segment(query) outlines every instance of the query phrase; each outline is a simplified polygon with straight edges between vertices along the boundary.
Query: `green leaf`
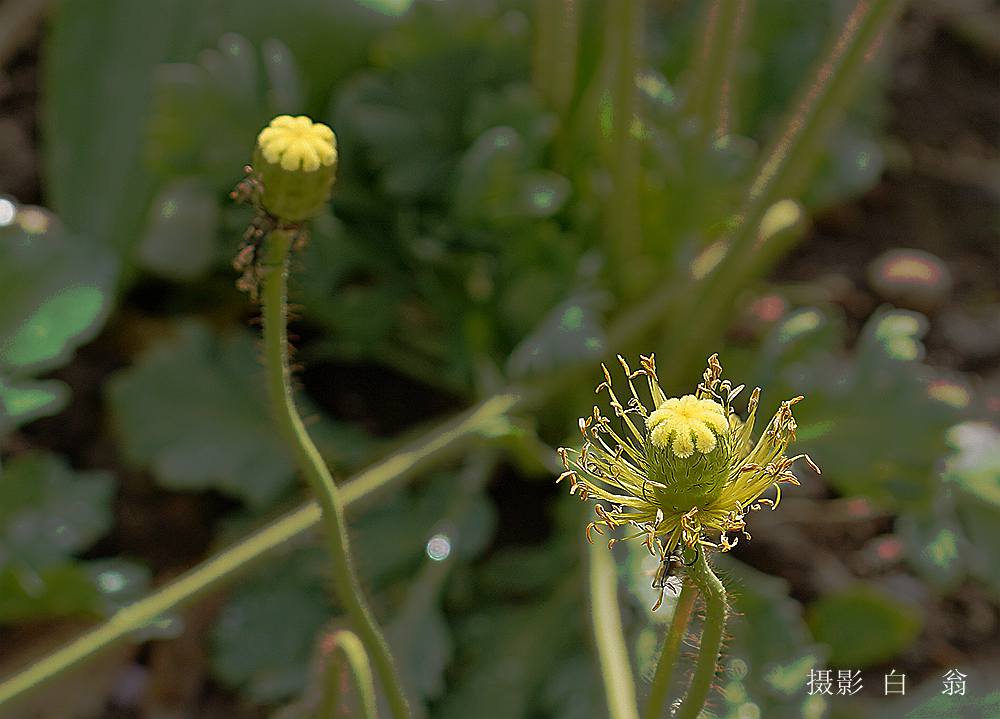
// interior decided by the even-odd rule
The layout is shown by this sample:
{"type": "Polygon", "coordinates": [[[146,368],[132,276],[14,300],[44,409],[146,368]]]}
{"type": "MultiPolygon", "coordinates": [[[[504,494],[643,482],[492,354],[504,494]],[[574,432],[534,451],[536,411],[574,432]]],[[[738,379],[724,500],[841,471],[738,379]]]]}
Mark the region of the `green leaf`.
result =
{"type": "Polygon", "coordinates": [[[437,605],[436,597],[428,603],[422,600],[419,584],[414,583],[409,594],[411,601],[416,600],[417,606],[404,605],[399,616],[386,628],[387,638],[392,648],[394,657],[409,689],[423,700],[430,700],[441,696],[445,690],[445,672],[452,657],[453,650],[451,632],[443,613],[437,605]]]}
{"type": "MultiPolygon", "coordinates": [[[[329,2],[325,0],[288,0],[279,6],[268,0],[214,0],[208,4],[191,0],[65,0],[55,10],[45,56],[47,97],[43,119],[47,189],[54,206],[70,227],[94,237],[123,254],[129,254],[138,238],[157,184],[146,166],[146,133],[151,114],[159,64],[193,59],[196,53],[228,33],[239,33],[263,50],[263,74],[268,79],[270,107],[288,107],[315,112],[327,98],[333,83],[364,61],[373,32],[392,20],[387,15],[351,2],[329,2]],[[299,107],[294,77],[286,61],[293,52],[311,83],[304,91],[306,107],[299,107]],[[286,38],[291,45],[290,54],[271,37],[286,38]]],[[[214,126],[218,133],[198,138],[206,154],[244,142],[241,155],[228,171],[235,182],[251,148],[253,136],[238,133],[252,117],[230,117],[237,124],[214,126]]],[[[200,127],[211,108],[201,106],[202,115],[185,117],[200,127]]],[[[218,85],[224,94],[236,91],[237,83],[228,84],[224,78],[218,85]]]]}
{"type": "Polygon", "coordinates": [[[111,502],[115,489],[111,476],[104,472],[74,472],[61,457],[49,454],[31,454],[17,457],[7,464],[0,485],[0,566],[18,564],[35,567],[47,566],[86,548],[108,531],[112,523],[111,502]]]}
{"type": "Polygon", "coordinates": [[[193,280],[208,270],[216,258],[216,236],[220,214],[217,196],[199,181],[186,179],[172,182],[162,188],[151,205],[149,221],[137,249],[137,260],[146,269],[166,278],[177,280],[193,280]]]}
{"type": "MultiPolygon", "coordinates": [[[[161,485],[175,490],[202,491],[214,489],[242,500],[256,510],[267,506],[294,484],[296,473],[293,459],[274,422],[266,390],[264,370],[255,341],[248,333],[238,332],[216,337],[206,325],[191,320],[178,323],[175,333],[153,344],[132,367],[120,371],[109,381],[108,396],[119,437],[130,461],[150,467],[161,485]]],[[[334,468],[355,467],[371,454],[372,443],[364,433],[350,426],[316,418],[316,412],[306,397],[296,397],[297,406],[322,453],[332,458],[334,468]]]]}
{"type": "Polygon", "coordinates": [[[47,189],[55,210],[72,229],[89,235],[105,246],[124,253],[133,244],[154,187],[142,164],[143,133],[151,99],[151,77],[154,66],[170,57],[186,33],[191,33],[191,20],[200,4],[189,0],[152,0],[138,3],[127,0],[69,0],[59,3],[53,16],[45,58],[47,96],[43,116],[47,189]]]}
{"type": "Polygon", "coordinates": [[[398,21],[389,13],[382,12],[377,2],[363,4],[352,0],[290,0],[277,4],[270,0],[224,0],[212,4],[213,14],[204,12],[198,16],[200,21],[189,35],[189,46],[194,52],[214,43],[226,33],[236,33],[246,38],[249,44],[262,48],[269,82],[278,90],[289,87],[287,65],[274,64],[266,55],[273,55],[274,38],[280,38],[294,57],[301,72],[304,112],[315,113],[328,100],[332,88],[367,61],[371,50],[370,46],[376,32],[398,21]]]}
{"type": "Polygon", "coordinates": [[[918,634],[922,623],[918,612],[869,587],[861,586],[849,590],[823,596],[809,607],[807,617],[816,639],[830,646],[830,663],[836,667],[856,669],[874,665],[892,658],[908,647],[918,634]]]}
{"type": "Polygon", "coordinates": [[[56,617],[70,616],[95,612],[98,604],[99,593],[91,577],[82,564],[70,561],[47,566],[36,571],[10,567],[0,568],[0,623],[10,623],[56,617]]]}
{"type": "Polygon", "coordinates": [[[65,383],[55,380],[6,382],[0,377],[0,436],[15,427],[41,417],[49,416],[60,411],[69,402],[69,389],[65,383]]]}
{"type": "Polygon", "coordinates": [[[0,479],[0,622],[98,612],[103,606],[103,598],[112,593],[108,584],[96,581],[105,565],[88,565],[73,560],[72,555],[87,549],[110,529],[113,520],[111,508],[115,487],[112,477],[104,472],[74,472],[61,457],[50,454],[29,454],[16,457],[7,464],[0,479]]]}
{"type": "Polygon", "coordinates": [[[515,129],[505,126],[487,129],[462,156],[456,171],[452,211],[461,222],[475,226],[480,223],[502,226],[533,219],[550,217],[560,211],[570,195],[570,185],[567,179],[550,171],[531,169],[529,153],[523,139],[515,129]]]}
{"type": "Polygon", "coordinates": [[[213,674],[228,686],[240,689],[249,700],[260,703],[273,703],[298,694],[307,683],[309,662],[317,634],[330,617],[329,593],[318,566],[327,563],[324,554],[318,550],[297,553],[272,566],[269,570],[236,591],[228,601],[211,636],[213,674]]]}
{"type": "Polygon", "coordinates": [[[951,493],[942,491],[926,510],[915,510],[900,514],[896,521],[896,530],[902,539],[913,568],[927,581],[942,590],[954,590],[964,577],[974,553],[967,537],[958,519],[951,493]]]}
{"type": "Polygon", "coordinates": [[[105,298],[101,288],[93,285],[78,285],[63,288],[49,297],[42,300],[27,319],[4,344],[2,358],[8,365],[23,367],[37,366],[57,358],[64,352],[70,340],[85,334],[96,324],[95,319],[101,314],[105,298]]]}
{"type": "Polygon", "coordinates": [[[495,90],[490,88],[481,89],[473,96],[465,121],[464,135],[469,138],[477,138],[493,128],[511,127],[524,142],[527,155],[532,164],[540,162],[558,127],[558,117],[545,109],[538,95],[530,84],[515,82],[495,90]]]}
{"type": "Polygon", "coordinates": [[[1000,512],[1000,431],[988,423],[966,422],[953,427],[948,436],[949,442],[957,452],[950,458],[945,469],[944,478],[946,482],[952,482],[964,495],[978,500],[1000,512]]]}
{"type": "Polygon", "coordinates": [[[918,686],[912,692],[908,690],[905,699],[898,699],[885,709],[886,713],[879,716],[900,717],[904,719],[971,719],[990,718],[1000,716],[1000,691],[996,687],[997,665],[995,660],[976,665],[952,666],[918,686]],[[944,694],[945,678],[952,671],[959,671],[964,677],[965,693],[944,694]]]}
{"type": "Polygon", "coordinates": [[[340,357],[379,356],[378,348],[384,344],[396,325],[405,293],[400,281],[388,275],[383,250],[375,252],[359,238],[351,236],[344,223],[328,212],[312,220],[310,241],[302,253],[302,270],[290,290],[292,301],[304,303],[309,320],[323,324],[331,338],[318,350],[340,357]]]}
{"type": "Polygon", "coordinates": [[[67,235],[54,217],[44,209],[28,206],[18,207],[8,200],[0,198],[5,205],[12,205],[13,215],[9,224],[0,226],[0,434],[23,423],[58,412],[68,400],[68,388],[57,380],[34,381],[31,376],[57,367],[69,361],[76,348],[96,336],[108,315],[117,266],[112,255],[84,239],[67,235]]]}
{"type": "Polygon", "coordinates": [[[442,519],[455,495],[456,476],[452,473],[440,473],[417,489],[396,493],[368,511],[352,525],[352,534],[360,572],[364,581],[378,584],[414,566],[425,554],[426,543],[435,532],[445,533],[453,543],[452,551],[455,556],[465,558],[473,556],[491,539],[496,520],[492,506],[480,494],[472,498],[463,515],[453,526],[441,525],[442,519]]]}
{"type": "MultiPolygon", "coordinates": [[[[28,206],[16,207],[12,223],[0,227],[0,376],[11,377],[50,370],[68,361],[75,349],[95,336],[108,313],[110,293],[115,279],[116,263],[111,255],[84,239],[67,234],[56,219],[44,209],[28,206]]],[[[36,407],[40,402],[25,396],[21,400],[36,407]]]]}
{"type": "Polygon", "coordinates": [[[517,378],[564,369],[568,366],[594,361],[606,351],[606,339],[601,314],[606,298],[599,293],[593,291],[578,293],[560,303],[545,314],[537,326],[511,353],[507,368],[509,376],[517,378]]]}
{"type": "Polygon", "coordinates": [[[456,719],[474,716],[484,719],[506,719],[533,715],[530,710],[538,692],[548,684],[550,673],[560,666],[561,659],[581,628],[575,621],[568,621],[567,617],[574,614],[578,596],[563,590],[527,607],[507,605],[479,608],[467,614],[456,628],[457,651],[454,665],[458,670],[446,693],[435,707],[434,716],[440,719],[456,719]]]}
{"type": "Polygon", "coordinates": [[[553,671],[542,690],[540,709],[544,711],[544,715],[553,719],[607,719],[607,710],[601,678],[597,670],[596,663],[592,657],[582,654],[564,657],[553,671]]]}
{"type": "Polygon", "coordinates": [[[361,73],[337,95],[332,126],[336,128],[345,148],[353,148],[353,157],[344,156],[345,176],[349,177],[362,166],[378,171],[377,184],[390,198],[411,200],[438,196],[447,190],[456,161],[464,146],[463,119],[472,96],[494,87],[501,87],[526,76],[527,33],[518,31],[513,23],[497,22],[497,11],[486,11],[461,3],[442,6],[420,2],[394,29],[382,35],[372,52],[378,71],[361,73]],[[456,67],[466,68],[466,72],[454,73],[456,67]]]}
{"type": "Polygon", "coordinates": [[[233,32],[220,37],[217,46],[200,52],[197,65],[184,62],[157,66],[154,98],[147,152],[152,165],[164,178],[197,175],[198,181],[212,191],[219,192],[232,186],[249,159],[256,135],[272,116],[283,114],[298,114],[304,111],[299,73],[289,48],[277,39],[264,42],[259,50],[244,37],[233,32]]]}
{"type": "MultiPolygon", "coordinates": [[[[803,690],[809,673],[823,657],[824,651],[811,640],[800,603],[788,597],[789,587],[785,580],[763,574],[744,564],[727,557],[719,562],[721,574],[728,589],[734,611],[727,629],[733,636],[731,653],[726,663],[728,687],[724,691],[729,702],[739,695],[734,686],[741,685],[750,699],[760,707],[762,717],[797,717],[805,715],[803,690]]],[[[733,708],[738,710],[741,701],[735,701],[733,708]]]]}
{"type": "Polygon", "coordinates": [[[138,563],[120,559],[81,561],[66,559],[43,567],[9,566],[0,567],[0,624],[63,617],[86,615],[107,617],[124,606],[141,598],[148,591],[150,571],[138,563]]]}
{"type": "Polygon", "coordinates": [[[808,452],[824,470],[823,478],[844,495],[866,496],[889,504],[913,509],[929,507],[937,490],[938,459],[947,452],[946,431],[958,418],[957,409],[931,396],[928,385],[935,376],[920,360],[924,351],[922,339],[927,330],[927,319],[916,313],[883,307],[868,320],[852,354],[843,351],[842,323],[813,308],[793,313],[777,325],[764,340],[754,369],[730,371],[729,376],[764,387],[763,406],[802,393],[806,399],[795,407],[799,437],[794,450],[808,452]]]}
{"type": "Polygon", "coordinates": [[[244,333],[215,337],[206,326],[190,321],[179,324],[175,335],[153,345],[138,360],[136,365],[118,372],[109,382],[108,391],[116,428],[130,461],[150,467],[160,483],[170,489],[199,491],[213,488],[238,498],[257,508],[265,506],[290,487],[294,480],[294,463],[274,424],[265,389],[264,374],[253,339],[244,333]]]}
{"type": "MultiPolygon", "coordinates": [[[[215,636],[215,670],[218,676],[256,702],[271,703],[299,693],[306,686],[313,652],[313,633],[333,610],[329,605],[329,563],[323,550],[309,547],[288,557],[281,568],[243,587],[231,598],[215,636]],[[284,613],[293,611],[302,614],[288,627],[284,613]],[[275,655],[267,650],[273,645],[279,647],[275,655]]],[[[352,549],[363,586],[378,589],[405,575],[424,560],[424,568],[439,571],[445,566],[427,562],[425,551],[427,541],[435,531],[447,532],[455,547],[447,562],[460,561],[491,536],[493,521],[474,499],[469,514],[453,527],[441,526],[441,519],[455,493],[455,474],[441,473],[425,484],[395,493],[351,522],[352,549]]],[[[434,576],[422,585],[415,581],[387,629],[398,662],[421,697],[436,697],[443,691],[445,671],[451,656],[450,630],[439,607],[437,580],[434,576]]]]}
{"type": "Polygon", "coordinates": [[[878,137],[873,130],[879,129],[880,122],[870,121],[848,123],[832,129],[826,143],[826,148],[815,176],[804,192],[803,202],[810,208],[824,208],[831,207],[849,198],[859,196],[876,184],[885,166],[884,155],[878,137]]]}
{"type": "Polygon", "coordinates": [[[996,591],[1000,592],[1000,434],[995,427],[986,423],[966,422],[954,427],[949,434],[949,441],[957,452],[948,459],[944,474],[945,483],[956,489],[955,497],[958,515],[968,541],[968,550],[965,554],[966,563],[974,574],[990,584],[996,591]]]}

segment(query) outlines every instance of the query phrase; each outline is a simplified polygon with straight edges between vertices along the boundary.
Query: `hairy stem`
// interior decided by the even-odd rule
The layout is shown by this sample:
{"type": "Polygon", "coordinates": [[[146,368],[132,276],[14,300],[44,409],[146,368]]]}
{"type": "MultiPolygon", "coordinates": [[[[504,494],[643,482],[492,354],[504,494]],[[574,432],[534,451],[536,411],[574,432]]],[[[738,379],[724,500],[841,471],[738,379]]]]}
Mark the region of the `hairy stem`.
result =
{"type": "Polygon", "coordinates": [[[267,238],[262,306],[265,359],[268,385],[278,424],[295,456],[298,465],[322,510],[322,519],[326,536],[335,594],[373,662],[387,696],[393,715],[398,719],[410,717],[410,711],[386,641],[362,593],[350,553],[342,498],[325,463],[302,422],[295,407],[291,392],[287,334],[287,289],[288,257],[291,238],[287,232],[275,230],[267,238]]]}
{"type": "Polygon", "coordinates": [[[727,602],[725,590],[721,582],[711,569],[706,556],[706,551],[702,549],[695,564],[689,571],[688,575],[704,597],[706,612],[702,630],[699,653],[694,673],[687,692],[676,714],[674,719],[697,719],[704,705],[715,678],[727,616],[727,602]]]}
{"type": "Polygon", "coordinates": [[[697,585],[689,578],[685,578],[682,590],[675,606],[672,618],[663,643],[660,656],[644,707],[643,719],[661,719],[664,715],[664,711],[668,693],[673,681],[674,673],[680,654],[680,648],[687,629],[698,592],[697,585]]]}
{"type": "Polygon", "coordinates": [[[696,122],[696,143],[699,153],[703,150],[702,144],[710,138],[717,138],[728,134],[733,124],[732,111],[732,96],[735,84],[734,78],[742,45],[742,36],[746,29],[749,0],[714,0],[705,7],[705,17],[701,39],[694,64],[694,72],[689,82],[690,86],[687,112],[696,122]]]}
{"type": "Polygon", "coordinates": [[[591,599],[593,628],[610,719],[638,719],[635,685],[623,633],[617,591],[617,575],[615,563],[610,550],[604,542],[598,541],[589,545],[589,584],[591,599]]]}
{"type": "Polygon", "coordinates": [[[637,269],[641,266],[640,257],[643,248],[640,200],[641,171],[639,143],[633,135],[633,125],[637,115],[638,95],[635,81],[642,62],[645,0],[617,0],[606,4],[605,11],[610,17],[606,19],[607,35],[605,57],[613,72],[610,88],[611,127],[607,145],[613,189],[605,205],[607,218],[607,248],[614,276],[624,297],[636,297],[641,287],[632,280],[637,269]]]}
{"type": "Polygon", "coordinates": [[[562,116],[568,111],[575,87],[579,24],[578,0],[537,0],[535,4],[535,31],[532,76],[535,89],[548,105],[562,116]]]}
{"type": "MultiPolygon", "coordinates": [[[[127,641],[142,642],[141,631],[160,617],[184,606],[204,595],[223,588],[267,558],[279,552],[314,529],[320,523],[321,508],[312,500],[287,513],[212,556],[150,594],[119,610],[107,619],[0,682],[0,707],[4,708],[120,643],[127,641]]],[[[573,386],[579,375],[578,368],[547,379],[537,387],[512,387],[505,389],[419,435],[386,457],[356,475],[340,487],[342,501],[346,507],[364,504],[380,493],[453,456],[473,442],[493,423],[517,409],[540,404],[573,386]]],[[[608,346],[625,347],[658,323],[685,289],[685,285],[665,285],[626,312],[609,331],[608,346]]]]}
{"type": "MultiPolygon", "coordinates": [[[[0,707],[40,687],[118,643],[131,639],[137,641],[139,632],[160,617],[230,583],[268,557],[306,535],[321,522],[321,510],[317,502],[309,502],[287,513],[228,548],[221,551],[149,595],[119,610],[103,623],[81,635],[0,683],[0,707]]],[[[447,458],[463,446],[482,429],[512,409],[522,399],[517,393],[505,392],[494,396],[429,431],[341,485],[340,492],[344,505],[350,507],[371,499],[377,493],[447,458]]]]}
{"type": "Polygon", "coordinates": [[[324,697],[317,719],[336,719],[340,718],[341,683],[342,671],[346,669],[356,694],[363,719],[376,719],[377,715],[373,677],[367,653],[361,641],[355,633],[344,629],[334,632],[330,637],[332,650],[328,665],[324,697]]]}
{"type": "Polygon", "coordinates": [[[675,321],[670,341],[673,353],[682,357],[663,378],[668,384],[693,368],[686,363],[700,357],[705,347],[714,345],[716,338],[706,336],[706,332],[720,333],[734,294],[746,286],[747,280],[766,269],[755,257],[763,251],[774,258],[759,232],[764,214],[779,200],[796,195],[820,155],[821,141],[829,127],[841,117],[852,90],[874,58],[885,34],[903,5],[903,0],[858,0],[833,44],[802,88],[781,129],[763,152],[747,194],[740,209],[731,219],[729,232],[723,239],[724,255],[718,265],[689,297],[684,306],[674,310],[675,321]],[[686,321],[696,314],[699,322],[686,321]]]}
{"type": "Polygon", "coordinates": [[[690,62],[691,70],[685,81],[686,95],[683,111],[686,137],[680,148],[683,167],[684,189],[678,188],[675,201],[671,203],[671,226],[666,236],[668,245],[679,246],[691,240],[683,238],[697,231],[710,209],[702,199],[717,182],[718,153],[723,149],[719,141],[734,130],[736,76],[748,20],[750,0],[712,0],[704,4],[700,35],[690,62]]]}

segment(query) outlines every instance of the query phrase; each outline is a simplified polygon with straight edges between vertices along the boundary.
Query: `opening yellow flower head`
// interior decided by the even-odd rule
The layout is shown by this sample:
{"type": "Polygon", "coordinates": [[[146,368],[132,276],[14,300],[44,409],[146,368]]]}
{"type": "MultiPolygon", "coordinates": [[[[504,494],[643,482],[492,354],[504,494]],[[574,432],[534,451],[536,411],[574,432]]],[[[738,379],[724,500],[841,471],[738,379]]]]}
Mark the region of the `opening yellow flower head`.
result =
{"type": "Polygon", "coordinates": [[[779,504],[781,484],[799,484],[790,467],[800,458],[818,473],[819,469],[806,455],[786,456],[786,450],[795,437],[796,424],[791,409],[802,396],[783,402],[756,443],[752,437],[761,389],[751,392],[745,421],[741,421],[731,405],[744,388],[724,379],[717,354],[712,356],[696,393],[668,399],[658,383],[654,356],[640,357],[640,368],[633,372],[624,359],[618,358],[627,378],[629,396],[624,402],[615,394],[609,371],[603,366],[605,380],[596,391],[607,391],[616,422],[595,406],[592,415],[578,421],[584,442],[580,451],[563,447],[559,451],[565,470],[557,481],[569,480],[570,492],[594,501],[598,520],[587,525],[586,537],[625,525],[638,529],[623,539],[643,538],[650,553],[663,557],[701,546],[727,551],[737,544],[728,534],[741,531],[748,540],[744,519],[747,512],[779,504]],[[645,376],[649,399],[642,400],[633,380],[645,376]],[[774,499],[761,495],[774,488],[774,499]]]}
{"type": "Polygon", "coordinates": [[[263,156],[269,163],[278,164],[284,169],[290,171],[303,170],[307,172],[314,172],[322,166],[331,166],[336,162],[337,154],[334,132],[327,125],[312,121],[308,116],[296,116],[282,115],[274,118],[258,135],[257,142],[263,156]]]}

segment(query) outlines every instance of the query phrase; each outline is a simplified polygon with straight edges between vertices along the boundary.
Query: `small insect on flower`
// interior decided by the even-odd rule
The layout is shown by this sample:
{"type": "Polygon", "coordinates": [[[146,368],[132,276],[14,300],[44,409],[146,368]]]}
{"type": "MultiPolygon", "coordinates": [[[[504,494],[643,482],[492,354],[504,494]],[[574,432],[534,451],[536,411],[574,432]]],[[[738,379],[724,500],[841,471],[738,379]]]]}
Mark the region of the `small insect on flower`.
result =
{"type": "MultiPolygon", "coordinates": [[[[594,405],[592,415],[578,420],[583,442],[581,450],[561,447],[558,451],[565,470],[556,481],[569,480],[570,493],[594,501],[598,519],[587,526],[585,535],[592,542],[592,532],[604,534],[626,524],[636,530],[623,539],[642,538],[649,552],[662,560],[652,586],[662,589],[684,561],[685,552],[705,550],[729,551],[739,540],[728,536],[735,531],[750,539],[745,523],[746,514],[763,506],[778,507],[782,484],[800,484],[790,468],[800,458],[819,474],[819,469],[807,455],[786,456],[787,447],[795,438],[796,425],[791,407],[804,398],[800,396],[783,402],[757,441],[751,441],[760,397],[759,387],[750,394],[745,422],[737,416],[732,404],[744,388],[722,379],[722,367],[716,354],[709,358],[708,367],[694,394],[669,399],[658,383],[654,356],[640,356],[640,368],[635,371],[619,356],[629,389],[624,402],[615,394],[609,370],[602,364],[605,378],[596,391],[607,391],[616,422],[594,405]],[[645,378],[649,399],[641,399],[634,380],[645,378]],[[773,488],[774,498],[761,496],[773,488]]],[[[619,540],[610,537],[609,547],[619,540]]]]}
{"type": "Polygon", "coordinates": [[[669,590],[670,594],[675,596],[681,592],[681,581],[679,574],[683,567],[692,566],[697,560],[697,553],[694,560],[686,563],[681,555],[666,553],[660,560],[651,583],[651,588],[660,590],[659,596],[651,611],[656,611],[662,604],[664,593],[669,590]]]}

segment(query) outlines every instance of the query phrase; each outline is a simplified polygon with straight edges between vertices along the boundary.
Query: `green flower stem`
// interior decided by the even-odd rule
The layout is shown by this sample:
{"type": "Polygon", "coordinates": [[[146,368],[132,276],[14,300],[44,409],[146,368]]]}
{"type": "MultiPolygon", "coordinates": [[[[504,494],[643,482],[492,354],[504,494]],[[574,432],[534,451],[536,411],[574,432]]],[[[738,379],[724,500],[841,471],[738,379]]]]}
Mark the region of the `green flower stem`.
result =
{"type": "Polygon", "coordinates": [[[696,148],[700,154],[703,150],[703,144],[712,137],[718,138],[728,133],[733,124],[732,113],[732,99],[738,56],[742,48],[742,36],[746,27],[750,0],[714,0],[705,7],[706,14],[701,38],[693,65],[694,72],[689,83],[691,93],[687,113],[696,120],[697,134],[696,148]]]}
{"type": "Polygon", "coordinates": [[[688,575],[704,597],[706,612],[703,624],[699,653],[692,681],[674,719],[697,719],[704,705],[715,678],[728,611],[726,593],[721,582],[711,569],[706,557],[706,551],[701,550],[694,566],[689,570],[688,575]]]}
{"type": "MultiPolygon", "coordinates": [[[[261,562],[312,531],[320,522],[321,510],[317,502],[309,501],[203,561],[176,579],[160,587],[147,596],[119,610],[103,622],[0,682],[0,708],[4,708],[116,645],[126,641],[143,641],[140,632],[159,618],[231,583],[261,562]]],[[[517,409],[540,404],[574,384],[579,372],[570,370],[534,388],[507,388],[433,427],[341,485],[341,498],[346,508],[365,504],[381,493],[456,455],[496,422],[517,409]]],[[[625,347],[658,323],[685,289],[683,285],[666,285],[626,312],[609,332],[608,346],[625,347]]]]}
{"type": "Polygon", "coordinates": [[[535,0],[533,23],[534,27],[532,67],[532,85],[539,96],[549,101],[552,87],[554,41],[554,31],[556,24],[556,3],[551,0],[535,0]]]}
{"type": "Polygon", "coordinates": [[[291,241],[289,233],[276,229],[267,237],[262,298],[263,330],[267,381],[278,424],[295,456],[298,465],[321,508],[332,571],[333,588],[338,599],[374,664],[394,715],[398,719],[410,718],[409,707],[386,641],[363,595],[351,558],[342,498],[324,461],[301,420],[295,407],[291,392],[287,334],[287,290],[288,258],[291,241]]]}
{"type": "Polygon", "coordinates": [[[698,198],[716,183],[713,166],[718,166],[716,141],[733,130],[735,106],[734,97],[738,62],[743,48],[743,38],[751,0],[712,0],[703,4],[703,14],[699,40],[695,45],[689,64],[691,71],[685,82],[684,118],[690,135],[681,146],[685,190],[681,191],[676,202],[672,203],[672,227],[669,243],[684,242],[680,235],[690,231],[683,228],[698,228],[706,213],[713,211],[698,198]]]}
{"type": "Polygon", "coordinates": [[[623,295],[629,299],[635,298],[642,289],[634,280],[635,274],[642,265],[641,256],[643,247],[640,204],[641,182],[640,146],[633,134],[633,124],[637,115],[638,97],[635,79],[642,63],[645,0],[615,0],[606,4],[604,12],[612,16],[605,21],[607,30],[605,56],[613,71],[610,88],[612,113],[607,158],[610,165],[613,190],[605,204],[607,219],[607,248],[613,274],[623,295]]]}
{"type": "Polygon", "coordinates": [[[826,55],[820,60],[806,84],[801,88],[787,115],[781,131],[775,136],[757,168],[745,211],[748,226],[754,223],[774,201],[795,194],[818,161],[822,141],[830,127],[840,120],[853,93],[865,72],[870,70],[888,31],[902,10],[905,0],[858,0],[845,20],[843,28],[826,55]]]}
{"type": "MultiPolygon", "coordinates": [[[[451,541],[453,549],[447,557],[434,559],[425,557],[422,565],[407,586],[405,596],[398,604],[393,621],[386,630],[401,653],[418,646],[429,613],[436,612],[441,605],[443,590],[448,579],[456,568],[464,562],[459,549],[467,543],[469,530],[463,531],[463,517],[467,517],[470,506],[479,497],[493,476],[500,454],[495,448],[476,448],[469,452],[463,466],[455,476],[453,493],[444,512],[435,523],[443,528],[451,541]]],[[[414,704],[414,715],[421,719],[427,714],[421,704],[414,704]]],[[[405,679],[412,679],[412,675],[405,675],[405,679]]]]}
{"type": "Polygon", "coordinates": [[[610,719],[638,719],[635,685],[625,642],[617,593],[618,587],[616,566],[611,551],[603,541],[598,540],[589,545],[589,584],[591,600],[593,628],[610,719]]]}
{"type": "Polygon", "coordinates": [[[828,128],[841,117],[851,92],[876,55],[879,45],[901,9],[904,0],[859,0],[847,18],[843,29],[802,88],[781,129],[762,154],[751,185],[740,209],[733,218],[732,229],[724,239],[727,253],[712,273],[707,276],[683,307],[674,307],[675,323],[668,346],[685,361],[673,363],[672,370],[664,378],[668,383],[692,369],[685,363],[702,354],[701,350],[716,343],[714,338],[705,336],[706,332],[720,333],[734,293],[745,287],[747,279],[767,269],[754,256],[763,253],[772,259],[777,253],[758,242],[760,223],[769,208],[783,198],[794,196],[819,157],[822,140],[828,128]],[[697,315],[699,322],[690,322],[686,318],[697,315]]]}
{"type": "Polygon", "coordinates": [[[363,719],[376,719],[377,715],[375,694],[373,677],[367,653],[361,641],[355,633],[342,629],[333,633],[330,638],[333,649],[328,661],[327,676],[323,701],[317,719],[338,719],[342,716],[340,710],[342,671],[346,668],[357,697],[363,719]]]}
{"type": "Polygon", "coordinates": [[[572,100],[575,87],[579,26],[579,15],[578,0],[538,0],[535,4],[535,31],[532,70],[533,85],[541,97],[561,116],[565,115],[572,100]]]}
{"type": "Polygon", "coordinates": [[[673,681],[674,673],[680,654],[680,648],[687,629],[698,592],[697,586],[690,578],[685,578],[681,593],[676,603],[670,625],[668,629],[644,708],[643,719],[661,719],[663,715],[668,693],[673,681]]]}
{"type": "MultiPolygon", "coordinates": [[[[228,584],[257,565],[262,560],[307,534],[320,523],[321,510],[317,502],[307,502],[206,560],[149,595],[121,609],[101,624],[89,630],[0,683],[0,708],[44,685],[109,648],[126,640],[141,641],[138,633],[160,617],[228,584]]],[[[514,408],[522,398],[514,392],[502,392],[488,399],[422,435],[343,484],[340,488],[342,501],[347,508],[362,504],[380,492],[452,456],[482,430],[514,408]]]]}

